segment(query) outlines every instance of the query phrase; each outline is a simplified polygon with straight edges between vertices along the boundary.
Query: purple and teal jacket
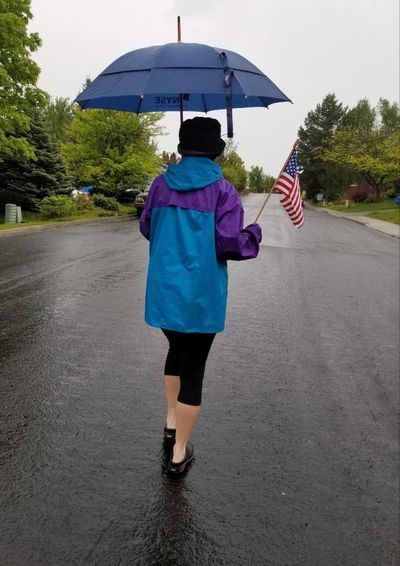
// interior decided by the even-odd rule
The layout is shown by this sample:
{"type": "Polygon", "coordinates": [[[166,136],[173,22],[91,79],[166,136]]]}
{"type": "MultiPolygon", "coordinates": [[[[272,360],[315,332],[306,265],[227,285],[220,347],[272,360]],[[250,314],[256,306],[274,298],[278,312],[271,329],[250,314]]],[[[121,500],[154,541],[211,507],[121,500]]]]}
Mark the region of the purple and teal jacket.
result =
{"type": "Polygon", "coordinates": [[[220,165],[207,158],[185,157],[177,164],[171,165],[166,173],[153,181],[140,221],[140,231],[150,242],[150,253],[146,291],[145,320],[151,326],[187,333],[215,333],[224,330],[227,297],[227,260],[243,260],[257,257],[262,234],[259,224],[252,224],[243,229],[243,210],[239,196],[234,186],[224,179],[220,165]]]}

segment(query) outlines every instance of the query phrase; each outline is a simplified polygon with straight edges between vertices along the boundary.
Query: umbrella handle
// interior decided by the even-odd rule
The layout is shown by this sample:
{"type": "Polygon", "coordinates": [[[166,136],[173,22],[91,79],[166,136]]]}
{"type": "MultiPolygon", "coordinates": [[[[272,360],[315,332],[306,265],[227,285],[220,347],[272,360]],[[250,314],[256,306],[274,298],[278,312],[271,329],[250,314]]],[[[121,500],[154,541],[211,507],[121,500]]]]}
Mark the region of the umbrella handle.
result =
{"type": "Polygon", "coordinates": [[[232,101],[232,97],[228,95],[227,100],[227,137],[229,138],[233,138],[233,120],[232,101]]]}
{"type": "MultiPolygon", "coordinates": [[[[232,84],[231,84],[233,73],[232,69],[226,67],[224,70],[224,78],[225,86],[227,90],[226,98],[227,126],[227,138],[233,138],[233,122],[232,99],[232,84]]],[[[226,54],[223,52],[221,55],[222,58],[226,60],[226,54]]]]}

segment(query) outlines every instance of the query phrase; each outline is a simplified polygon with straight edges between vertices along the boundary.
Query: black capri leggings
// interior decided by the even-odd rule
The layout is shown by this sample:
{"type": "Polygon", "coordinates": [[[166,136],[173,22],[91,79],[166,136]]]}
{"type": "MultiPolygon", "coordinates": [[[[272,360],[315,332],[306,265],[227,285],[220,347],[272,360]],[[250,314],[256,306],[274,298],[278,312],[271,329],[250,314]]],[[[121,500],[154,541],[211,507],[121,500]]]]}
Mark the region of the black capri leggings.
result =
{"type": "Polygon", "coordinates": [[[202,385],[207,358],[213,341],[215,337],[215,333],[182,333],[170,330],[162,329],[169,342],[169,349],[165,365],[165,375],[179,376],[181,383],[178,401],[185,404],[196,406],[201,405],[202,389],[202,385]]]}

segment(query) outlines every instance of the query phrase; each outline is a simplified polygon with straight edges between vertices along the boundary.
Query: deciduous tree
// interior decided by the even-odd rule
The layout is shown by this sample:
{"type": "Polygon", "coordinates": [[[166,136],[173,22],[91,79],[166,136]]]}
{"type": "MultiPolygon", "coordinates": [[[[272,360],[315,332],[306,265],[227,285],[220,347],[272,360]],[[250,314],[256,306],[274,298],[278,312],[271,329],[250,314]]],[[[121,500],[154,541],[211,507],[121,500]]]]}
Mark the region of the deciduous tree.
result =
{"type": "Polygon", "coordinates": [[[275,181],[275,178],[267,174],[265,174],[263,168],[259,166],[252,166],[248,174],[248,178],[249,188],[254,191],[260,193],[268,192],[272,187],[275,181]]]}
{"type": "Polygon", "coordinates": [[[68,170],[76,185],[92,183],[110,191],[118,189],[125,189],[134,185],[145,184],[148,179],[157,173],[161,160],[157,153],[157,148],[153,140],[155,136],[162,134],[162,129],[159,124],[162,114],[156,113],[135,115],[127,112],[121,112],[110,110],[81,110],[75,107],[73,120],[66,130],[66,140],[61,146],[62,154],[66,161],[68,170]]]}
{"type": "Polygon", "coordinates": [[[265,186],[264,180],[265,176],[264,173],[263,168],[259,166],[251,166],[248,176],[249,187],[252,191],[260,193],[264,192],[265,186]]]}
{"type": "Polygon", "coordinates": [[[228,141],[223,154],[220,159],[224,177],[234,185],[239,192],[245,191],[247,184],[247,173],[244,162],[237,152],[237,147],[230,139],[228,141]]]}
{"type": "Polygon", "coordinates": [[[344,121],[344,125],[334,133],[332,146],[324,151],[323,159],[330,163],[350,168],[363,177],[376,191],[377,197],[380,197],[385,186],[389,185],[400,179],[400,112],[397,104],[391,104],[386,100],[381,99],[376,109],[372,109],[366,100],[359,101],[355,108],[349,111],[349,118],[344,121]]]}
{"type": "Polygon", "coordinates": [[[49,134],[53,142],[59,143],[65,140],[65,133],[67,128],[73,120],[74,116],[73,104],[67,99],[69,98],[57,97],[54,99],[49,99],[43,109],[42,114],[45,121],[46,121],[49,134]]]}
{"type": "Polygon", "coordinates": [[[32,15],[30,10],[31,0],[0,0],[0,159],[25,158],[33,158],[34,150],[25,134],[29,131],[30,123],[34,110],[43,105],[46,99],[46,93],[35,86],[40,72],[39,66],[31,59],[31,54],[37,50],[41,43],[38,33],[28,33],[28,25],[32,15]]]}

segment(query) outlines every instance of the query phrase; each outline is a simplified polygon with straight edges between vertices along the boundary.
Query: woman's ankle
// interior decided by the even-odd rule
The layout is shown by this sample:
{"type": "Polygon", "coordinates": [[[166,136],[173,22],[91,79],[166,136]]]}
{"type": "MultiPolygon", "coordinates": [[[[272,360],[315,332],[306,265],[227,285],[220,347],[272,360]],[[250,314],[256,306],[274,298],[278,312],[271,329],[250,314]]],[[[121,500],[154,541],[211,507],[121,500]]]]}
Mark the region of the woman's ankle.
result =
{"type": "Polygon", "coordinates": [[[176,410],[167,410],[166,423],[166,427],[172,429],[176,429],[176,410]]]}
{"type": "Polygon", "coordinates": [[[171,417],[167,416],[166,421],[166,428],[172,429],[176,429],[176,417],[171,417]]]}
{"type": "Polygon", "coordinates": [[[173,450],[173,456],[172,461],[176,463],[178,463],[185,459],[186,453],[186,444],[182,445],[179,445],[175,444],[173,450]]]}

